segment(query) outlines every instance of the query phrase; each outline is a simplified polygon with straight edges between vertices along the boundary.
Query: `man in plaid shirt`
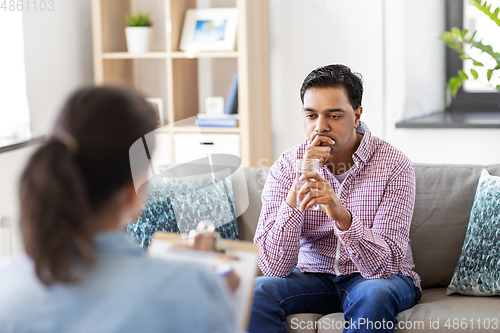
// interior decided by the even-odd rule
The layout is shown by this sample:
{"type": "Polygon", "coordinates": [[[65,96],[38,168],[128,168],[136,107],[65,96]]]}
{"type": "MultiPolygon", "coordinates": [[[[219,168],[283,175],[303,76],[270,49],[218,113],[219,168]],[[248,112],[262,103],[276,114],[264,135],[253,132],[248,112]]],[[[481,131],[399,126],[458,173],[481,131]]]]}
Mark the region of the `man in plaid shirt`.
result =
{"type": "Polygon", "coordinates": [[[303,106],[302,113],[307,139],[284,153],[271,168],[262,196],[263,206],[254,241],[260,248],[259,265],[265,276],[257,278],[249,332],[287,332],[286,316],[297,313],[329,314],[335,312],[345,312],[345,332],[392,332],[397,322],[397,314],[415,305],[421,296],[420,277],[415,273],[409,237],[415,194],[415,177],[412,163],[405,155],[384,141],[372,135],[366,125],[359,120],[363,109],[361,105],[363,89],[361,76],[342,65],[330,65],[313,70],[304,80],[300,93],[303,106]],[[296,159],[320,159],[320,173],[308,173],[300,177],[307,183],[299,188],[296,185],[296,159]],[[297,195],[303,203],[296,209],[297,195]],[[319,205],[320,210],[307,210],[315,205],[319,205]]]}

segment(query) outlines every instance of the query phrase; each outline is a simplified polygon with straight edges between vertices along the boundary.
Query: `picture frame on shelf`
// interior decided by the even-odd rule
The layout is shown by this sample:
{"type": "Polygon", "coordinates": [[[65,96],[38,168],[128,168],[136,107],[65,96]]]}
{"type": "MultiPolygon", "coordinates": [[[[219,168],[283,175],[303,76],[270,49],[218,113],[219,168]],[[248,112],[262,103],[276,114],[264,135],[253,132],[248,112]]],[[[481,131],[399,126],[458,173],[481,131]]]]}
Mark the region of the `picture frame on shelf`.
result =
{"type": "Polygon", "coordinates": [[[163,105],[163,101],[162,98],[146,98],[146,102],[147,101],[152,104],[155,109],[158,113],[158,118],[160,121],[160,126],[166,125],[164,123],[163,105]]]}
{"type": "Polygon", "coordinates": [[[205,112],[206,114],[215,115],[219,115],[224,114],[224,98],[222,97],[207,97],[205,100],[205,112]]]}
{"type": "Polygon", "coordinates": [[[233,51],[235,47],[238,17],[238,8],[210,8],[208,9],[188,9],[186,12],[179,49],[182,51],[192,52],[205,51],[233,51]]]}

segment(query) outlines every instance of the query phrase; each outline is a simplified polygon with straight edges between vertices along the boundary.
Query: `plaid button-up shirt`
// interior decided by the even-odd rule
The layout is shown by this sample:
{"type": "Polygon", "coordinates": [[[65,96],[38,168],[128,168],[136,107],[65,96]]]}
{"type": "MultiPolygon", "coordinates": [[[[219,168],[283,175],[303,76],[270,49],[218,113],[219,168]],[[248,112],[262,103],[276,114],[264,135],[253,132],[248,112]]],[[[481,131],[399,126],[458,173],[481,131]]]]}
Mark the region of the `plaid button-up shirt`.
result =
{"type": "Polygon", "coordinates": [[[358,272],[367,279],[383,278],[388,280],[400,272],[413,280],[416,286],[420,287],[420,278],[414,270],[413,258],[410,243],[409,235],[415,196],[415,175],[412,163],[404,154],[386,142],[372,135],[363,123],[364,135],[358,148],[353,155],[354,164],[342,185],[324,164],[320,169],[321,176],[329,182],[342,203],[352,213],[352,223],[348,231],[341,231],[335,222],[320,210],[302,212],[289,206],[285,200],[295,178],[295,161],[302,158],[310,142],[306,140],[284,153],[271,168],[262,195],[262,209],[254,241],[260,246],[259,265],[264,275],[276,277],[287,277],[295,267],[304,272],[315,272],[342,275],[358,272]]]}

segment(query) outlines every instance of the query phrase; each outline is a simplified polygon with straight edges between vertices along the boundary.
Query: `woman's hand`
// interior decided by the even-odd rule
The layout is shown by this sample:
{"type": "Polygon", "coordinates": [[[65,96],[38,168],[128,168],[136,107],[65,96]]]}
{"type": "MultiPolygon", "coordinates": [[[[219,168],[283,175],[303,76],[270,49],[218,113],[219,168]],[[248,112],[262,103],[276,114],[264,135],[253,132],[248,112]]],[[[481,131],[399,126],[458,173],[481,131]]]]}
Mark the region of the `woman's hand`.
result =
{"type": "Polygon", "coordinates": [[[239,259],[237,258],[225,255],[216,251],[214,232],[206,232],[194,236],[194,240],[191,245],[183,244],[177,244],[176,247],[180,247],[186,249],[202,251],[214,252],[215,259],[213,267],[219,274],[219,275],[223,276],[230,290],[234,293],[238,288],[240,284],[240,278],[236,272],[232,269],[231,262],[239,259]],[[223,271],[219,272],[220,268],[223,271]]]}
{"type": "Polygon", "coordinates": [[[230,290],[234,293],[238,288],[240,284],[240,278],[238,274],[234,271],[231,262],[234,260],[230,258],[225,258],[218,260],[214,263],[213,267],[219,275],[224,277],[230,290]]]}

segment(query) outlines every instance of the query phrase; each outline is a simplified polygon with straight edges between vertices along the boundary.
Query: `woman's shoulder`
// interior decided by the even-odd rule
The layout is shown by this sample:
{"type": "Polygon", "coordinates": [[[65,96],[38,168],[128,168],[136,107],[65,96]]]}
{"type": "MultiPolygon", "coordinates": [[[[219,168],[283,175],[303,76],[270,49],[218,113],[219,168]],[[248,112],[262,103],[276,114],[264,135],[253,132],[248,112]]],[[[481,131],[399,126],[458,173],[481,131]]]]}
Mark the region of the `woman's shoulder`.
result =
{"type": "Polygon", "coordinates": [[[136,256],[113,261],[107,261],[99,265],[101,266],[93,277],[94,283],[99,285],[103,283],[110,284],[106,287],[115,288],[117,292],[125,292],[131,297],[139,299],[146,295],[160,299],[166,297],[170,299],[178,297],[181,298],[186,297],[186,294],[211,295],[216,292],[221,292],[220,284],[220,280],[211,268],[202,264],[160,259],[147,256],[136,256]],[[108,278],[113,275],[121,282],[117,284],[108,278]],[[104,265],[108,267],[101,267],[104,265]]]}
{"type": "Polygon", "coordinates": [[[174,260],[167,260],[159,259],[147,256],[144,261],[145,265],[149,267],[153,271],[155,271],[158,278],[162,280],[167,279],[173,283],[186,283],[191,282],[195,283],[204,282],[213,282],[217,277],[213,269],[203,264],[186,262],[174,260]]]}
{"type": "Polygon", "coordinates": [[[0,260],[0,285],[6,285],[10,281],[15,282],[19,277],[28,275],[34,272],[34,267],[32,261],[28,258],[26,254],[23,254],[15,257],[11,257],[0,260]]]}
{"type": "Polygon", "coordinates": [[[199,264],[162,260],[143,255],[122,257],[113,255],[98,263],[80,283],[73,285],[59,284],[49,288],[42,286],[34,274],[33,265],[29,258],[23,257],[1,262],[0,267],[0,284],[0,310],[0,323],[21,323],[22,318],[31,317],[45,320],[48,325],[63,325],[69,332],[74,328],[73,323],[79,322],[80,318],[94,318],[101,315],[99,310],[107,306],[118,310],[115,314],[107,313],[106,325],[123,328],[123,332],[138,331],[139,327],[142,331],[158,332],[177,325],[180,332],[227,332],[232,329],[218,329],[234,325],[234,315],[231,310],[231,300],[227,290],[222,281],[210,267],[199,264]],[[48,313],[43,305],[48,302],[53,305],[48,313]],[[208,325],[216,328],[212,330],[202,328],[208,325]]]}

